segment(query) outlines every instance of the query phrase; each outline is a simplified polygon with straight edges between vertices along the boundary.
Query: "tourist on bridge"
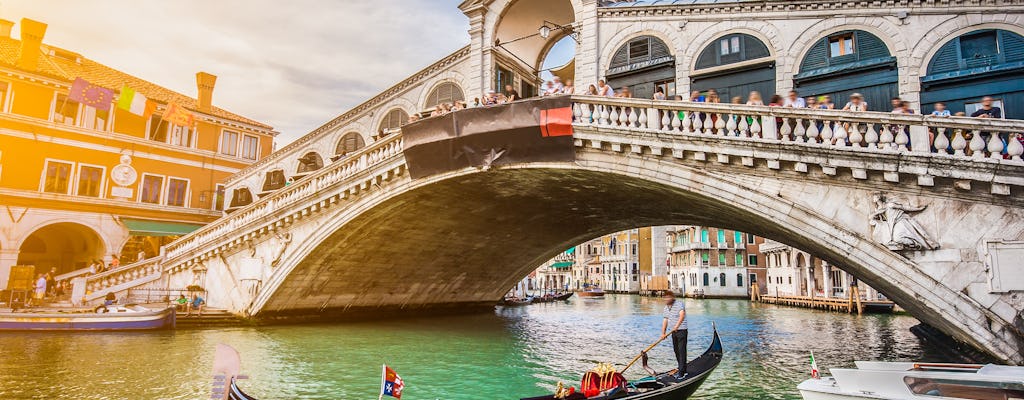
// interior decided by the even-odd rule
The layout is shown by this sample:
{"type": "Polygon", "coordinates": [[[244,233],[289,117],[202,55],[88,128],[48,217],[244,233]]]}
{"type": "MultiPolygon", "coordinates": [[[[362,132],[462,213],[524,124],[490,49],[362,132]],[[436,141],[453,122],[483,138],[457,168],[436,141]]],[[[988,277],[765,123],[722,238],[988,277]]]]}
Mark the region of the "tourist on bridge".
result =
{"type": "Polygon", "coordinates": [[[192,311],[195,309],[200,317],[202,314],[202,308],[206,301],[198,294],[196,294],[190,303],[187,311],[186,316],[190,316],[192,311]]]}
{"type": "Polygon", "coordinates": [[[687,342],[688,328],[684,301],[676,298],[673,292],[669,290],[665,292],[664,296],[666,303],[665,309],[663,314],[662,329],[662,338],[664,338],[669,334],[668,329],[670,323],[674,321],[671,334],[673,349],[677,360],[678,370],[674,378],[681,379],[686,377],[687,351],[687,342]]]}
{"type": "Polygon", "coordinates": [[[606,97],[615,97],[615,91],[611,86],[607,84],[605,80],[598,80],[598,95],[606,97]]]}
{"type": "Polygon", "coordinates": [[[53,296],[56,296],[56,291],[57,287],[56,283],[57,269],[53,266],[50,271],[46,275],[46,285],[48,293],[53,296]]]}
{"type": "Polygon", "coordinates": [[[561,94],[566,94],[570,95],[575,93],[575,89],[573,85],[573,81],[569,79],[567,79],[564,84],[561,90],[561,94]]]}
{"type": "Polygon", "coordinates": [[[867,111],[868,109],[868,104],[864,100],[863,96],[859,93],[852,93],[849,98],[849,102],[844,106],[843,110],[846,111],[856,111],[854,112],[867,111]]]}
{"type": "Polygon", "coordinates": [[[505,86],[505,90],[504,95],[506,99],[505,102],[512,102],[520,99],[520,95],[514,88],[511,84],[505,86]]]}
{"type": "Polygon", "coordinates": [[[784,102],[783,107],[800,108],[806,108],[807,106],[806,102],[803,98],[799,96],[797,91],[791,90],[788,95],[784,102]]]}

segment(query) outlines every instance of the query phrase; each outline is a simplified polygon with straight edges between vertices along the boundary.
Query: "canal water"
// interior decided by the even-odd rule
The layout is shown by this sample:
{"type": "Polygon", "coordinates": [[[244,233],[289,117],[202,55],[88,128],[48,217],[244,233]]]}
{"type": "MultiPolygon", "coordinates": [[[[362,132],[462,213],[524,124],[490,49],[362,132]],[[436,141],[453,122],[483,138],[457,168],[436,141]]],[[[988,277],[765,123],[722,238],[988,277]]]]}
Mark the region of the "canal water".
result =
{"type": "MultiPolygon", "coordinates": [[[[604,299],[572,299],[568,302],[502,309],[477,315],[416,319],[391,319],[362,323],[245,327],[149,333],[62,333],[0,334],[0,399],[208,399],[212,354],[216,343],[229,343],[241,352],[243,369],[251,378],[241,386],[259,399],[372,399],[377,396],[382,362],[391,366],[406,380],[404,399],[512,399],[549,392],[560,381],[577,386],[582,373],[600,362],[624,363],[660,335],[662,300],[613,294],[604,299]]],[[[713,321],[718,327],[725,346],[725,359],[693,398],[698,399],[799,399],[795,386],[809,375],[809,353],[813,350],[820,368],[852,366],[853,360],[915,360],[938,361],[938,352],[919,341],[908,329],[918,322],[911,317],[899,315],[850,315],[758,304],[740,300],[687,300],[690,356],[695,357],[708,346],[713,321]]],[[[672,368],[672,352],[667,343],[650,352],[651,366],[660,371],[672,368]]],[[[638,376],[642,370],[635,366],[628,375],[638,376]]]]}

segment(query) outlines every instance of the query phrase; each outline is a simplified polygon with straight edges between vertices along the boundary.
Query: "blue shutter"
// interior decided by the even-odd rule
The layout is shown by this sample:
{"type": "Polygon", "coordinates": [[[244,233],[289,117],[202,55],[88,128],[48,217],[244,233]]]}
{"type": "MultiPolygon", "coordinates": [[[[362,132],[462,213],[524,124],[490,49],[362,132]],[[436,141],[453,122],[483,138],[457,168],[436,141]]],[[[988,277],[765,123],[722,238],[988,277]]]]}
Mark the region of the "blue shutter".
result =
{"type": "Polygon", "coordinates": [[[860,54],[859,59],[864,60],[885,57],[889,57],[890,53],[884,42],[874,35],[864,31],[855,31],[855,39],[856,53],[860,54]]]}
{"type": "Polygon", "coordinates": [[[703,69],[713,67],[718,64],[717,59],[717,52],[719,49],[719,40],[717,40],[713,42],[713,44],[708,46],[702,51],[698,57],[696,65],[696,69],[703,69]]]}
{"type": "Polygon", "coordinates": [[[959,70],[960,68],[959,39],[955,38],[941,47],[932,58],[929,64],[927,74],[929,75],[954,71],[959,70]]]}
{"type": "Polygon", "coordinates": [[[1005,56],[1005,62],[1012,62],[1024,60],[1024,37],[1015,33],[1003,30],[1000,31],[1001,39],[1001,49],[1005,56]]]}
{"type": "Polygon", "coordinates": [[[801,64],[800,72],[827,67],[829,56],[828,42],[827,38],[823,38],[814,45],[804,58],[801,64]]]}
{"type": "Polygon", "coordinates": [[[745,34],[741,34],[744,47],[744,60],[750,60],[769,56],[770,54],[765,44],[755,37],[745,34]]]}

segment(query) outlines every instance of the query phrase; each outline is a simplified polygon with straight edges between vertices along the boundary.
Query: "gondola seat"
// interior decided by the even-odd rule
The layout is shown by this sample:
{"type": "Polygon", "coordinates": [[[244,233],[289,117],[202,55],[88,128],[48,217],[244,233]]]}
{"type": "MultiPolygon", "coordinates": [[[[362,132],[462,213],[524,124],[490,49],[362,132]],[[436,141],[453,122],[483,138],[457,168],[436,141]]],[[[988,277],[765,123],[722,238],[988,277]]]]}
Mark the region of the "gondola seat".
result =
{"type": "Polygon", "coordinates": [[[582,377],[580,389],[583,394],[588,398],[596,396],[611,389],[625,389],[628,382],[620,372],[612,372],[601,375],[594,371],[589,371],[582,377]]]}

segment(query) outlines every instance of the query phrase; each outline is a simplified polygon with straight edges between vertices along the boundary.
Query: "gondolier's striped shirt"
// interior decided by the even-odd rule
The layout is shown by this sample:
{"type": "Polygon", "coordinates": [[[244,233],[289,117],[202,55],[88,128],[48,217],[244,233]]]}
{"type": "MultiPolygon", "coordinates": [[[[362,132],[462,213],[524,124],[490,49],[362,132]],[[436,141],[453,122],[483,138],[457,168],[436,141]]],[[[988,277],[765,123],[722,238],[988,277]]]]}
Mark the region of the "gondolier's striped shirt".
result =
{"type": "MultiPolygon", "coordinates": [[[[678,320],[680,311],[685,311],[685,303],[682,299],[677,299],[670,305],[665,305],[664,316],[668,321],[670,327],[674,326],[675,322],[678,320]]],[[[688,329],[688,323],[684,317],[683,321],[678,329],[683,330],[688,329]]]]}

